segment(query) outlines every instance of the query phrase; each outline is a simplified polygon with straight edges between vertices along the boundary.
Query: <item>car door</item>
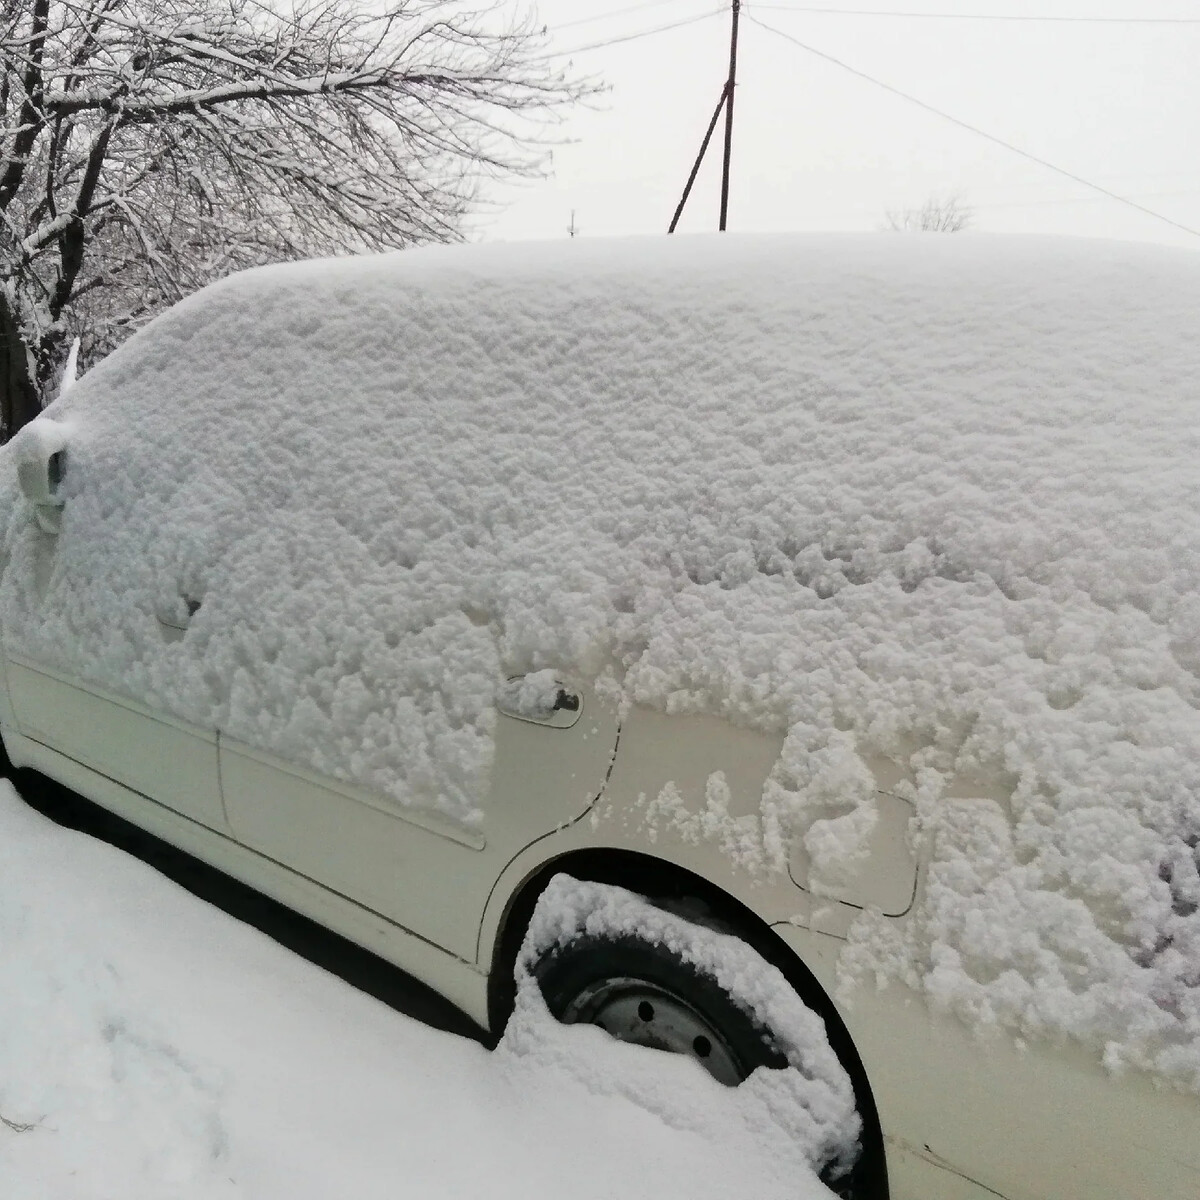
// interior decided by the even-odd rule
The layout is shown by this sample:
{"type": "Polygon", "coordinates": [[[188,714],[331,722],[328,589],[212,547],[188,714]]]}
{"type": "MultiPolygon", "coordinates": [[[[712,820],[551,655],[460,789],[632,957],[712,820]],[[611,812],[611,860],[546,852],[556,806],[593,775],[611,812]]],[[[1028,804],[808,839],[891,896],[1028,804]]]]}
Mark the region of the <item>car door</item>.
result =
{"type": "Polygon", "coordinates": [[[494,724],[494,751],[485,794],[480,797],[481,821],[469,827],[438,815],[432,790],[402,805],[385,795],[328,778],[223,735],[220,740],[220,768],[231,826],[240,841],[467,961],[474,961],[480,920],[491,888],[507,863],[525,846],[586,814],[603,787],[616,747],[618,724],[615,710],[566,679],[555,689],[557,703],[541,712],[499,702],[494,724]]]}
{"type": "MultiPolygon", "coordinates": [[[[3,649],[6,682],[15,732],[32,743],[40,768],[56,774],[55,756],[62,756],[56,772],[72,785],[86,790],[86,778],[69,771],[73,762],[187,818],[227,833],[219,786],[216,733],[147,706],[84,678],[83,660],[91,649],[85,637],[47,639],[38,636],[39,607],[80,610],[86,626],[93,579],[77,566],[79,558],[63,546],[66,539],[86,539],[86,531],[73,529],[66,472],[88,472],[89,463],[72,455],[68,427],[43,416],[23,429],[18,472],[24,510],[7,571],[24,575],[7,581],[21,596],[22,627],[4,630],[3,649]]],[[[184,632],[147,616],[142,638],[150,649],[174,640],[184,632]]],[[[89,616],[102,619],[103,607],[97,603],[89,616]]]]}

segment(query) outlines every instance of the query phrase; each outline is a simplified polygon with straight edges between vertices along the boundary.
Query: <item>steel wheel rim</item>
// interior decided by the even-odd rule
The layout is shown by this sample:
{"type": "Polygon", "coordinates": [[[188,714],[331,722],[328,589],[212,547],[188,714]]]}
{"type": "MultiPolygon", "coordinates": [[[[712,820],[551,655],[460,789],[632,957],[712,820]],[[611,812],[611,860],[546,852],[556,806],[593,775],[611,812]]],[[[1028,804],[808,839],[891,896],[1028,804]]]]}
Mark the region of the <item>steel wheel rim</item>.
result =
{"type": "Polygon", "coordinates": [[[719,1082],[727,1086],[736,1086],[746,1077],[746,1071],[721,1031],[684,998],[673,992],[636,978],[614,978],[600,981],[584,989],[566,1007],[559,1019],[566,1024],[592,1024],[603,1029],[619,1041],[685,1055],[696,1060],[719,1082]]]}

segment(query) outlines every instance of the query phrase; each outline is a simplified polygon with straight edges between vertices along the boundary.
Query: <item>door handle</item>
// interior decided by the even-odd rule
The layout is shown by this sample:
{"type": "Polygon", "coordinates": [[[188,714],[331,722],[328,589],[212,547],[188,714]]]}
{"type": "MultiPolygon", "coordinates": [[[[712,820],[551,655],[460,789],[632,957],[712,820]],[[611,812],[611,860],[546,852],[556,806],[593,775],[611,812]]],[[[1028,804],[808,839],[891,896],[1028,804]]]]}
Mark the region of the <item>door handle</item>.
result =
{"type": "Polygon", "coordinates": [[[560,729],[572,727],[581,717],[583,706],[582,696],[579,691],[553,677],[545,678],[545,671],[517,677],[508,680],[499,691],[496,702],[498,710],[505,715],[520,720],[560,729]]]}

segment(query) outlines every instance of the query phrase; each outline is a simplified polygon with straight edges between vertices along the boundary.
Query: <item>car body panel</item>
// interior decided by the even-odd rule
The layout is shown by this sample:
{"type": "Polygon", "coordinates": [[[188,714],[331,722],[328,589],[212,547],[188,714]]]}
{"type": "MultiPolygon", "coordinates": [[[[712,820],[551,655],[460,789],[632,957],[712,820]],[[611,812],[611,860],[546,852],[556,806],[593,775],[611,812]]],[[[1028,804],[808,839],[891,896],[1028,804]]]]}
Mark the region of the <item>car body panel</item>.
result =
{"type": "MultiPolygon", "coordinates": [[[[1159,1200],[1192,1200],[1200,1186],[1200,1121],[1193,1098],[1162,1089],[1137,1074],[1114,1080],[1085,1051],[1024,1051],[1003,1034],[982,1043],[954,1018],[932,1016],[918,996],[895,986],[882,993],[866,986],[838,1004],[871,1082],[885,1134],[892,1200],[1084,1200],[1152,1194],[1159,1200]],[[1070,1125],[1071,1157],[1063,1158],[1063,1124],[1070,1125]],[[1117,1163],[1110,1152],[1114,1143],[1123,1147],[1117,1163]]],[[[636,710],[628,714],[602,803],[533,838],[502,863],[500,841],[475,847],[409,823],[424,850],[440,841],[457,861],[454,889],[438,888],[439,897],[464,899],[458,921],[469,927],[472,911],[483,913],[476,952],[460,955],[435,944],[428,930],[460,945],[462,933],[444,934],[436,922],[417,930],[161,804],[7,727],[2,731],[14,764],[35,768],[112,811],[384,957],[445,996],[482,1027],[488,1026],[488,970],[504,912],[522,883],[554,861],[576,850],[647,850],[641,809],[616,807],[662,785],[664,772],[673,777],[685,799],[702,800],[711,756],[724,754],[731,795],[747,797],[770,768],[772,738],[701,717],[665,718],[683,727],[683,756],[673,768],[660,740],[662,715],[636,710]]],[[[831,908],[845,910],[843,926],[859,911],[853,906],[814,900],[789,879],[741,872],[727,876],[728,891],[770,922],[773,930],[832,996],[837,994],[837,961],[845,940],[804,923],[831,908]]],[[[718,844],[688,842],[675,827],[660,836],[654,850],[667,862],[702,872],[722,853],[718,844]]],[[[537,767],[528,740],[544,730],[513,720],[514,738],[501,736],[513,782],[537,767]]],[[[600,729],[616,731],[616,714],[609,711],[600,729]]],[[[598,761],[607,738],[591,734],[598,761]]],[[[587,713],[592,723],[603,706],[593,702],[587,713]]],[[[236,751],[222,762],[251,758],[236,751]]],[[[274,770],[259,782],[278,783],[274,770]]]]}
{"type": "Polygon", "coordinates": [[[1192,1200],[1200,1193],[1200,1117],[1194,1097],[1164,1087],[1139,1072],[1107,1073],[1093,1053],[1078,1047],[1020,1044],[1004,1031],[980,1038],[953,1016],[934,1014],[920,996],[898,983],[879,990],[870,979],[849,992],[838,989],[837,964],[842,942],[781,923],[773,929],[839,1002],[839,1010],[868,1072],[887,1141],[892,1200],[960,1200],[1002,1196],[1007,1200],[1094,1200],[1098,1197],[1192,1200]]]}
{"type": "Polygon", "coordinates": [[[487,977],[474,963],[459,959],[393,921],[214,830],[128,788],[37,741],[24,737],[9,725],[2,730],[6,750],[14,765],[38,771],[144,830],[319,923],[394,964],[441,994],[484,1029],[487,1023],[487,977]]]}
{"type": "MultiPolygon", "coordinates": [[[[762,889],[770,879],[761,810],[763,786],[781,752],[782,736],[741,728],[706,714],[672,715],[634,705],[623,722],[620,752],[601,798],[590,817],[585,833],[609,844],[645,849],[707,877],[715,860],[724,863],[723,872],[739,879],[742,889],[762,889]]],[[[796,889],[787,886],[778,893],[791,912],[806,908],[806,897],[796,889]]]]}
{"type": "MultiPolygon", "coordinates": [[[[533,842],[504,869],[484,912],[480,938],[484,951],[497,939],[510,895],[550,860],[580,851],[599,850],[650,854],[705,879],[720,879],[721,888],[769,924],[782,921],[803,929],[814,925],[843,938],[862,906],[815,895],[794,883],[785,863],[772,863],[765,852],[759,815],[763,791],[783,744],[780,736],[737,726],[707,714],[671,715],[634,705],[622,719],[619,749],[601,796],[586,817],[533,842]]],[[[901,864],[870,862],[863,872],[913,871],[906,884],[912,893],[917,866],[906,850],[901,864]]]]}
{"type": "Polygon", "coordinates": [[[106,693],[101,689],[66,679],[60,672],[8,655],[6,674],[16,726],[25,736],[61,752],[69,747],[70,756],[89,768],[221,833],[230,834],[222,803],[218,773],[217,734],[106,693]]]}
{"type": "Polygon", "coordinates": [[[823,882],[819,891],[810,888],[805,855],[792,844],[789,851],[765,817],[764,796],[784,743],[781,735],[740,727],[708,714],[668,714],[635,705],[622,726],[621,749],[610,778],[588,824],[607,844],[651,851],[708,879],[723,877],[723,887],[769,920],[784,919],[844,936],[853,920],[870,904],[892,916],[908,911],[916,888],[918,861],[907,840],[908,825],[914,811],[908,801],[880,792],[873,797],[880,816],[866,844],[866,857],[835,889],[823,882]]]}
{"type": "Polygon", "coordinates": [[[320,777],[228,739],[221,738],[221,778],[232,827],[239,840],[410,928],[422,937],[460,957],[474,960],[481,914],[488,895],[504,864],[534,839],[579,817],[599,795],[610,767],[617,738],[616,714],[610,707],[585,694],[579,719],[566,728],[500,715],[497,719],[490,794],[484,805],[485,819],[477,830],[467,830],[422,809],[402,810],[394,803],[357,788],[320,777]]]}

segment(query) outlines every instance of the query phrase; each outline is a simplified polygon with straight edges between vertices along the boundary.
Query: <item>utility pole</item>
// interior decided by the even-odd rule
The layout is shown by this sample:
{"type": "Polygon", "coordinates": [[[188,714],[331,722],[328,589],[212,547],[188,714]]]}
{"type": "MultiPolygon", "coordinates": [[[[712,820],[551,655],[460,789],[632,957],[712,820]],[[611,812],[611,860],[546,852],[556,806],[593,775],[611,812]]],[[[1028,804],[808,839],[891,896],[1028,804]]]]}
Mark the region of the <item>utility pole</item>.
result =
{"type": "Polygon", "coordinates": [[[680,200],[668,229],[668,233],[673,233],[681,217],[704,158],[710,141],[722,111],[726,107],[728,83],[723,89],[701,144],[699,152],[693,165],[680,200]]]}
{"type": "Polygon", "coordinates": [[[572,209],[570,223],[567,229],[569,236],[573,239],[579,231],[575,223],[575,216],[576,210],[572,209]]]}
{"type": "Polygon", "coordinates": [[[729,72],[726,91],[726,113],[719,231],[726,231],[727,221],[735,96],[739,19],[741,0],[732,0],[732,15],[730,61],[729,72]]]}
{"type": "Polygon", "coordinates": [[[668,233],[673,233],[678,224],[707,151],[722,110],[725,114],[724,146],[719,229],[725,232],[727,223],[733,128],[734,93],[736,85],[738,35],[741,0],[731,0],[731,39],[729,72],[716,107],[706,131],[680,200],[669,226],[668,233]]]}

